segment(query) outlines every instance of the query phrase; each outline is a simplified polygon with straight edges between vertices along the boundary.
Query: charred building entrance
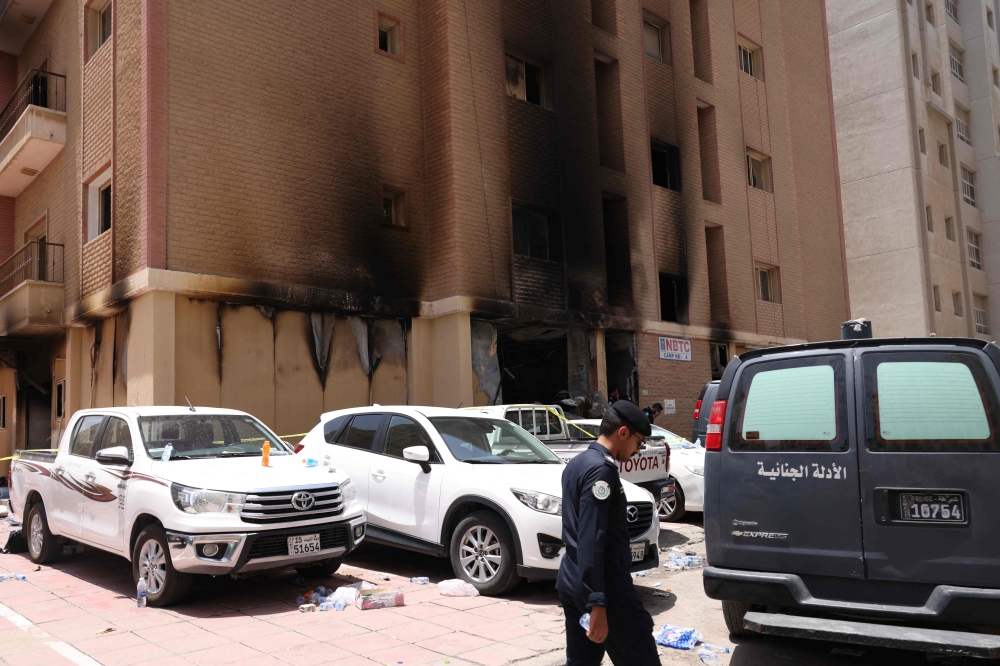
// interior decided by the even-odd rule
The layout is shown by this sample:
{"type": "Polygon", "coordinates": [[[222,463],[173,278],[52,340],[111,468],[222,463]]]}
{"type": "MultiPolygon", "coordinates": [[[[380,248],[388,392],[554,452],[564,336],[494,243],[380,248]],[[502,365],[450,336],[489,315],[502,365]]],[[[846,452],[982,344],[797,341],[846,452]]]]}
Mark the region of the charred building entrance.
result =
{"type": "Polygon", "coordinates": [[[607,379],[607,388],[609,393],[617,387],[620,399],[628,399],[638,404],[638,389],[637,356],[634,333],[627,331],[609,331],[605,331],[605,352],[607,379]]]}

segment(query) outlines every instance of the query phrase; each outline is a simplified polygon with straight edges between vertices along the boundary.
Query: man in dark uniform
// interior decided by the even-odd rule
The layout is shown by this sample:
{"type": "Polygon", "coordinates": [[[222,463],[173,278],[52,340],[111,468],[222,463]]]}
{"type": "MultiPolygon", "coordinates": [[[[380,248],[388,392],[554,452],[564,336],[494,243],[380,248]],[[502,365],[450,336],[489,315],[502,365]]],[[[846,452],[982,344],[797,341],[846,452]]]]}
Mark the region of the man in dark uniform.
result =
{"type": "Polygon", "coordinates": [[[628,400],[622,400],[609,407],[603,419],[597,440],[568,464],[562,476],[563,541],[566,549],[558,574],[556,586],[566,617],[567,666],[599,666],[606,650],[616,666],[643,666],[660,663],[652,633],[653,621],[639,598],[630,575],[631,556],[626,515],[626,498],[619,476],[617,463],[626,461],[638,451],[644,439],[651,434],[650,424],[642,410],[628,400]],[[590,629],[586,632],[578,622],[584,613],[590,613],[590,629]]]}

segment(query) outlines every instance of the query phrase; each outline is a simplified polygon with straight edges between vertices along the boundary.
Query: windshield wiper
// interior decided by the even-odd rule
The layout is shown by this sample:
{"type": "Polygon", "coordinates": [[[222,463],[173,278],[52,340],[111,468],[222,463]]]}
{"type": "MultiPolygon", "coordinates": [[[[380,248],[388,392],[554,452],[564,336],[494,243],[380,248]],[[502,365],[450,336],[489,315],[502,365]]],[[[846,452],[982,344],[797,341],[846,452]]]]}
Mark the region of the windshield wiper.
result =
{"type": "Polygon", "coordinates": [[[473,464],[512,464],[511,461],[501,460],[475,459],[469,459],[461,461],[473,464]]]}
{"type": "Polygon", "coordinates": [[[244,452],[222,451],[218,455],[230,457],[258,457],[262,455],[260,452],[244,452]]]}
{"type": "MultiPolygon", "coordinates": [[[[171,460],[179,460],[183,459],[185,460],[192,459],[192,456],[184,455],[171,455],[168,461],[171,460]]],[[[155,461],[161,461],[160,458],[155,458],[155,461]]]]}

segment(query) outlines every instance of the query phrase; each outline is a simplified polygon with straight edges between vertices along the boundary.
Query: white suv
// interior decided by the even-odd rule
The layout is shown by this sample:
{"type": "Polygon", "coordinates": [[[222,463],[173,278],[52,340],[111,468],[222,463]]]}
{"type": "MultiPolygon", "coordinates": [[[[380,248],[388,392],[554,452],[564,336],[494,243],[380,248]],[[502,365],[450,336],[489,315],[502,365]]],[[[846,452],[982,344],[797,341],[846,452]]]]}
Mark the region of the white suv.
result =
{"type": "MultiPolygon", "coordinates": [[[[505,419],[460,410],[430,407],[376,406],[327,413],[303,440],[303,455],[329,458],[352,478],[362,507],[368,512],[368,540],[443,557],[450,557],[455,575],[475,585],[482,594],[497,595],[512,589],[522,579],[555,579],[561,559],[561,477],[565,467],[561,460],[530,434],[505,419]]],[[[628,513],[634,570],[649,569],[658,565],[659,522],[655,520],[652,495],[632,484],[623,481],[629,506],[628,513]]]]}

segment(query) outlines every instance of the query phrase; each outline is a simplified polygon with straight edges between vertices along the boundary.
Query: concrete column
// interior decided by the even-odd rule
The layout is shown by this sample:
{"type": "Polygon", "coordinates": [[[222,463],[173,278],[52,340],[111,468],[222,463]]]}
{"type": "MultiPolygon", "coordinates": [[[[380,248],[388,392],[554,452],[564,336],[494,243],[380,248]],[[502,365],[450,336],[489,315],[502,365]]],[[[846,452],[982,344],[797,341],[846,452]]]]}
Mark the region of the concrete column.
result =
{"type": "Polygon", "coordinates": [[[408,367],[409,403],[413,405],[428,405],[446,407],[473,406],[474,376],[472,365],[471,325],[469,313],[459,312],[431,319],[414,317],[408,339],[408,367]]]}
{"type": "Polygon", "coordinates": [[[608,395],[607,367],[606,358],[605,337],[603,329],[594,329],[591,333],[590,337],[591,347],[591,373],[590,377],[591,385],[591,391],[600,391],[606,399],[608,395]]]}
{"type": "Polygon", "coordinates": [[[66,392],[64,397],[65,405],[64,423],[68,423],[69,419],[75,412],[83,407],[81,403],[84,382],[89,382],[89,373],[84,377],[84,368],[89,369],[89,359],[87,359],[83,344],[83,340],[85,329],[81,327],[69,327],[66,332],[65,367],[66,392]]]}
{"type": "Polygon", "coordinates": [[[131,312],[127,356],[127,398],[129,406],[172,405],[175,401],[175,295],[171,292],[153,291],[145,294],[130,303],[131,312]]]}

